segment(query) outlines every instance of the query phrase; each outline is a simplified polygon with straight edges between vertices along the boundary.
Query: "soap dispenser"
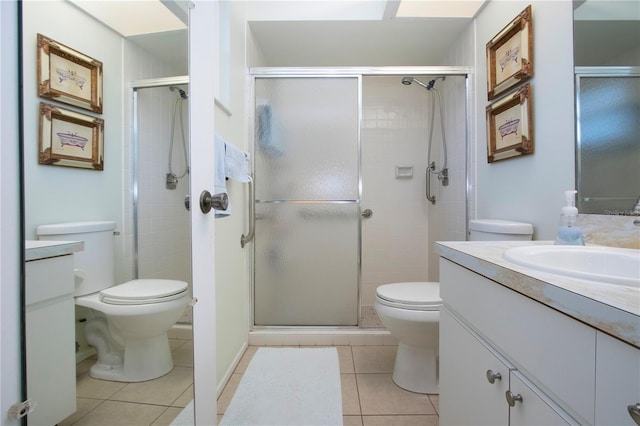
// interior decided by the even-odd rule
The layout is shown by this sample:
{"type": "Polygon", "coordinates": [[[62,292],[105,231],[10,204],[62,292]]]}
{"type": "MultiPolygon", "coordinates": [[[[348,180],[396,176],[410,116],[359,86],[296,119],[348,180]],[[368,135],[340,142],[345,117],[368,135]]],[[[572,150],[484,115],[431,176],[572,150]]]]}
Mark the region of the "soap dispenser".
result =
{"type": "Polygon", "coordinates": [[[568,190],[564,192],[566,204],[561,210],[560,223],[555,241],[555,244],[562,245],[585,245],[584,238],[580,229],[576,226],[576,222],[578,214],[578,210],[575,206],[575,198],[576,190],[568,190]]]}

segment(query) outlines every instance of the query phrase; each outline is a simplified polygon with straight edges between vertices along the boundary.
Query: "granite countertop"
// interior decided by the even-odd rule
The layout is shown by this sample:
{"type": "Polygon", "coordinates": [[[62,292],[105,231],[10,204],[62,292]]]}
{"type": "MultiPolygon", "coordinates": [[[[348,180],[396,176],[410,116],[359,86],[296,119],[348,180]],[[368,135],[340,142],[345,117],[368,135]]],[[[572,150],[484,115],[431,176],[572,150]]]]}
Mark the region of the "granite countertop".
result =
{"type": "Polygon", "coordinates": [[[31,261],[60,256],[72,254],[76,252],[84,250],[84,241],[53,241],[31,240],[25,240],[25,261],[31,261]]]}
{"type": "Polygon", "coordinates": [[[436,242],[436,248],[441,256],[481,275],[602,331],[640,348],[640,289],[614,284],[606,284],[548,273],[517,265],[506,260],[501,256],[507,248],[536,244],[541,245],[554,244],[550,241],[466,241],[464,242],[436,242]]]}

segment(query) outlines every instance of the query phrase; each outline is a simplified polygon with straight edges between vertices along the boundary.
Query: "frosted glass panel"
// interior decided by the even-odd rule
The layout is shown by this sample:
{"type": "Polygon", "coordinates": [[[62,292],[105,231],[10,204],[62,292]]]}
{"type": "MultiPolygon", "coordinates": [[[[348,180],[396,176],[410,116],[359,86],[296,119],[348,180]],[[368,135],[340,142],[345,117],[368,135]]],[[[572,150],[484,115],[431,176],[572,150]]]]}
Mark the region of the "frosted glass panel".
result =
{"type": "Polygon", "coordinates": [[[615,76],[617,77],[581,77],[579,81],[579,121],[578,125],[580,142],[578,148],[579,203],[578,207],[581,213],[629,214],[640,194],[640,143],[638,137],[640,133],[640,77],[615,76]]]}
{"type": "Polygon", "coordinates": [[[326,326],[357,325],[358,302],[358,240],[359,206],[353,203],[257,203],[256,208],[255,267],[254,321],[256,325],[321,325],[326,326]]]}
{"type": "Polygon", "coordinates": [[[354,200],[358,198],[358,80],[353,77],[339,78],[257,78],[255,82],[256,110],[255,160],[256,196],[257,200],[354,200]]]}

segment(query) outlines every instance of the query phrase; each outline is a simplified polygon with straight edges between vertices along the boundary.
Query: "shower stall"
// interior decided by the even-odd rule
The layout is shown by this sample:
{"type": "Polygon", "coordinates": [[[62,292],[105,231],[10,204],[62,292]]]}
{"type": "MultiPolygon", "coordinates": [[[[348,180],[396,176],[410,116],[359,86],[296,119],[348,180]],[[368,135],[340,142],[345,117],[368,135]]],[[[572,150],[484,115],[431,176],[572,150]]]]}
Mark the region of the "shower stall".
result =
{"type": "Polygon", "coordinates": [[[466,232],[467,76],[468,70],[459,68],[383,69],[284,69],[260,68],[251,70],[254,99],[254,138],[251,150],[255,188],[255,238],[252,267],[253,328],[290,327],[368,328],[379,327],[373,307],[376,286],[389,282],[437,280],[437,256],[432,249],[436,239],[465,240],[466,232]],[[439,199],[433,206],[426,197],[429,138],[433,139],[431,158],[443,165],[445,132],[448,146],[449,186],[434,179],[430,192],[439,199]],[[436,126],[431,126],[432,95],[421,87],[402,85],[405,76],[424,81],[434,80],[444,105],[436,105],[436,126]]]}
{"type": "MultiPolygon", "coordinates": [[[[189,194],[188,111],[188,77],[171,77],[136,81],[132,83],[133,108],[131,157],[129,175],[131,180],[130,225],[126,228],[131,230],[131,258],[133,278],[175,279],[191,283],[191,260],[190,217],[185,205],[185,196],[189,194]]],[[[191,323],[191,312],[189,308],[178,322],[191,323]]]]}

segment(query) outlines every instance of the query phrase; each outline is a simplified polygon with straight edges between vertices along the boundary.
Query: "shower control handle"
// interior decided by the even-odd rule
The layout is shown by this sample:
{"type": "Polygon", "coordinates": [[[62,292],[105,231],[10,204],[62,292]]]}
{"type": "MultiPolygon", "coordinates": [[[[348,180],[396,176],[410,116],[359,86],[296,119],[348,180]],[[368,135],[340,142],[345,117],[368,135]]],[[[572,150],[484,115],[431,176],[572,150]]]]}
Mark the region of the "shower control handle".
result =
{"type": "Polygon", "coordinates": [[[202,212],[206,214],[212,209],[221,210],[226,210],[228,207],[228,197],[226,193],[220,193],[212,195],[209,191],[205,190],[201,193],[200,200],[200,207],[202,212]]]}
{"type": "Polygon", "coordinates": [[[373,215],[373,211],[370,209],[366,209],[362,211],[361,215],[365,218],[369,218],[373,215]]]}

